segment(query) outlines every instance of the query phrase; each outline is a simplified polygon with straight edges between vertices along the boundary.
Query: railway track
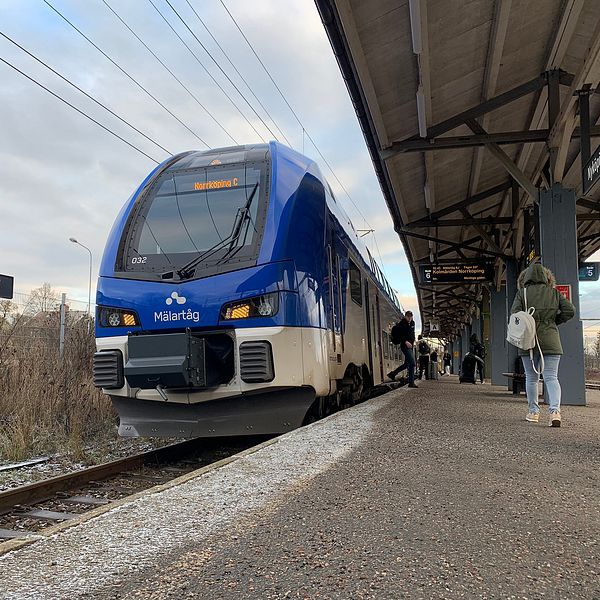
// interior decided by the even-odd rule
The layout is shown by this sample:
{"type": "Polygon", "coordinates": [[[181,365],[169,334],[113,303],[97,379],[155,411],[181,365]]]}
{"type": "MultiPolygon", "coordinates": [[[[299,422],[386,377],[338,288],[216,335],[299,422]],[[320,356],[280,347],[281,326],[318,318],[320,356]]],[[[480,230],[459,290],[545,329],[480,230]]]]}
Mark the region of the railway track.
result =
{"type": "Polygon", "coordinates": [[[230,456],[265,440],[267,436],[245,436],[237,438],[220,438],[187,440],[160,448],[37,482],[5,490],[0,493],[0,542],[37,533],[45,527],[73,519],[89,510],[105,505],[148,488],[165,483],[177,477],[230,456]]]}
{"type": "Polygon", "coordinates": [[[588,389],[596,390],[600,390],[600,381],[586,381],[584,386],[588,389]]]}

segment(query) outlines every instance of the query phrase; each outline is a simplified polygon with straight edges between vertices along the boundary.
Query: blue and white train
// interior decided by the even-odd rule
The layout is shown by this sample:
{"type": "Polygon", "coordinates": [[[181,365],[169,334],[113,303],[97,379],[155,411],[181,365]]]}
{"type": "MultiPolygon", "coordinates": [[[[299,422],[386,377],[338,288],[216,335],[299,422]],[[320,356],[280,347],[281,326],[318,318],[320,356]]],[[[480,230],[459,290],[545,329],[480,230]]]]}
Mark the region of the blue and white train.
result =
{"type": "Polygon", "coordinates": [[[384,381],[385,373],[398,366],[401,353],[390,343],[389,332],[402,315],[399,302],[313,161],[283,145],[274,143],[183,153],[167,159],[147,177],[121,210],[108,238],[98,281],[94,382],[110,396],[120,416],[119,434],[126,436],[204,437],[230,435],[280,433],[359,400],[370,387],[384,381]]]}

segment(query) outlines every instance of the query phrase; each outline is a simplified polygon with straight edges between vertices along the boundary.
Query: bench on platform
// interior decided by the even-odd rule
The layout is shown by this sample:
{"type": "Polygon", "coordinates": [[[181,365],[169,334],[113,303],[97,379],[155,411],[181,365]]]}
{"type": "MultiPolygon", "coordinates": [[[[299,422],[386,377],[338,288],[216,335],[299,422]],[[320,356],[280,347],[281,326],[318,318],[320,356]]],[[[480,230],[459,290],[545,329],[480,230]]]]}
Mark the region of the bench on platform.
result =
{"type": "MultiPolygon", "coordinates": [[[[502,375],[512,380],[512,391],[513,395],[519,395],[521,392],[525,392],[525,373],[503,372],[502,375]]],[[[543,380],[544,379],[540,378],[540,384],[539,397],[543,399],[544,397],[544,391],[543,380]]]]}
{"type": "Polygon", "coordinates": [[[517,395],[525,391],[525,373],[503,372],[502,375],[512,380],[512,391],[513,395],[517,395]]]}

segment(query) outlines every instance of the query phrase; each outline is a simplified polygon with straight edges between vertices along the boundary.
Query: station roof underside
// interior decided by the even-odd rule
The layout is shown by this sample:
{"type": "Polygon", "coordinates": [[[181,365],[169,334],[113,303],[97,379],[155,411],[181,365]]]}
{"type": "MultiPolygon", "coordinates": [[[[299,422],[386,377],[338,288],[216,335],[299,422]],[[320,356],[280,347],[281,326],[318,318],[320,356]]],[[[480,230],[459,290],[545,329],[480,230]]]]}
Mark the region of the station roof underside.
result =
{"type": "Polygon", "coordinates": [[[426,333],[429,319],[440,322],[443,336],[453,335],[467,322],[482,293],[480,284],[429,286],[420,281],[418,263],[465,261],[484,258],[495,262],[495,286],[503,279],[504,257],[523,257],[524,226],[541,190],[556,182],[576,191],[579,253],[582,260],[600,248],[600,185],[585,197],[582,192],[578,90],[588,89],[593,152],[600,139],[600,94],[594,94],[600,80],[600,2],[594,0],[379,0],[315,0],[356,109],[396,229],[402,241],[412,270],[426,333]]]}

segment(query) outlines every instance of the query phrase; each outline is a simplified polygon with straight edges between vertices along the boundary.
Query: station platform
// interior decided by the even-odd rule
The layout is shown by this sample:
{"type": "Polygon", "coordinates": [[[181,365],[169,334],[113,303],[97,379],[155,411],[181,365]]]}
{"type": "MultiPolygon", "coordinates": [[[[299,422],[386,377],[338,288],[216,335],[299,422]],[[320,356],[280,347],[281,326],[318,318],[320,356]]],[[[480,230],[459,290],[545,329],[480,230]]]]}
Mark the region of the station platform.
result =
{"type": "Polygon", "coordinates": [[[18,542],[0,557],[0,599],[75,598],[106,599],[129,598],[280,599],[515,598],[600,598],[600,392],[589,391],[587,407],[564,407],[562,429],[525,422],[526,402],[500,387],[461,384],[453,376],[419,383],[419,389],[401,388],[226,460],[97,512],[77,524],[62,525],[31,543],[18,542]]]}

